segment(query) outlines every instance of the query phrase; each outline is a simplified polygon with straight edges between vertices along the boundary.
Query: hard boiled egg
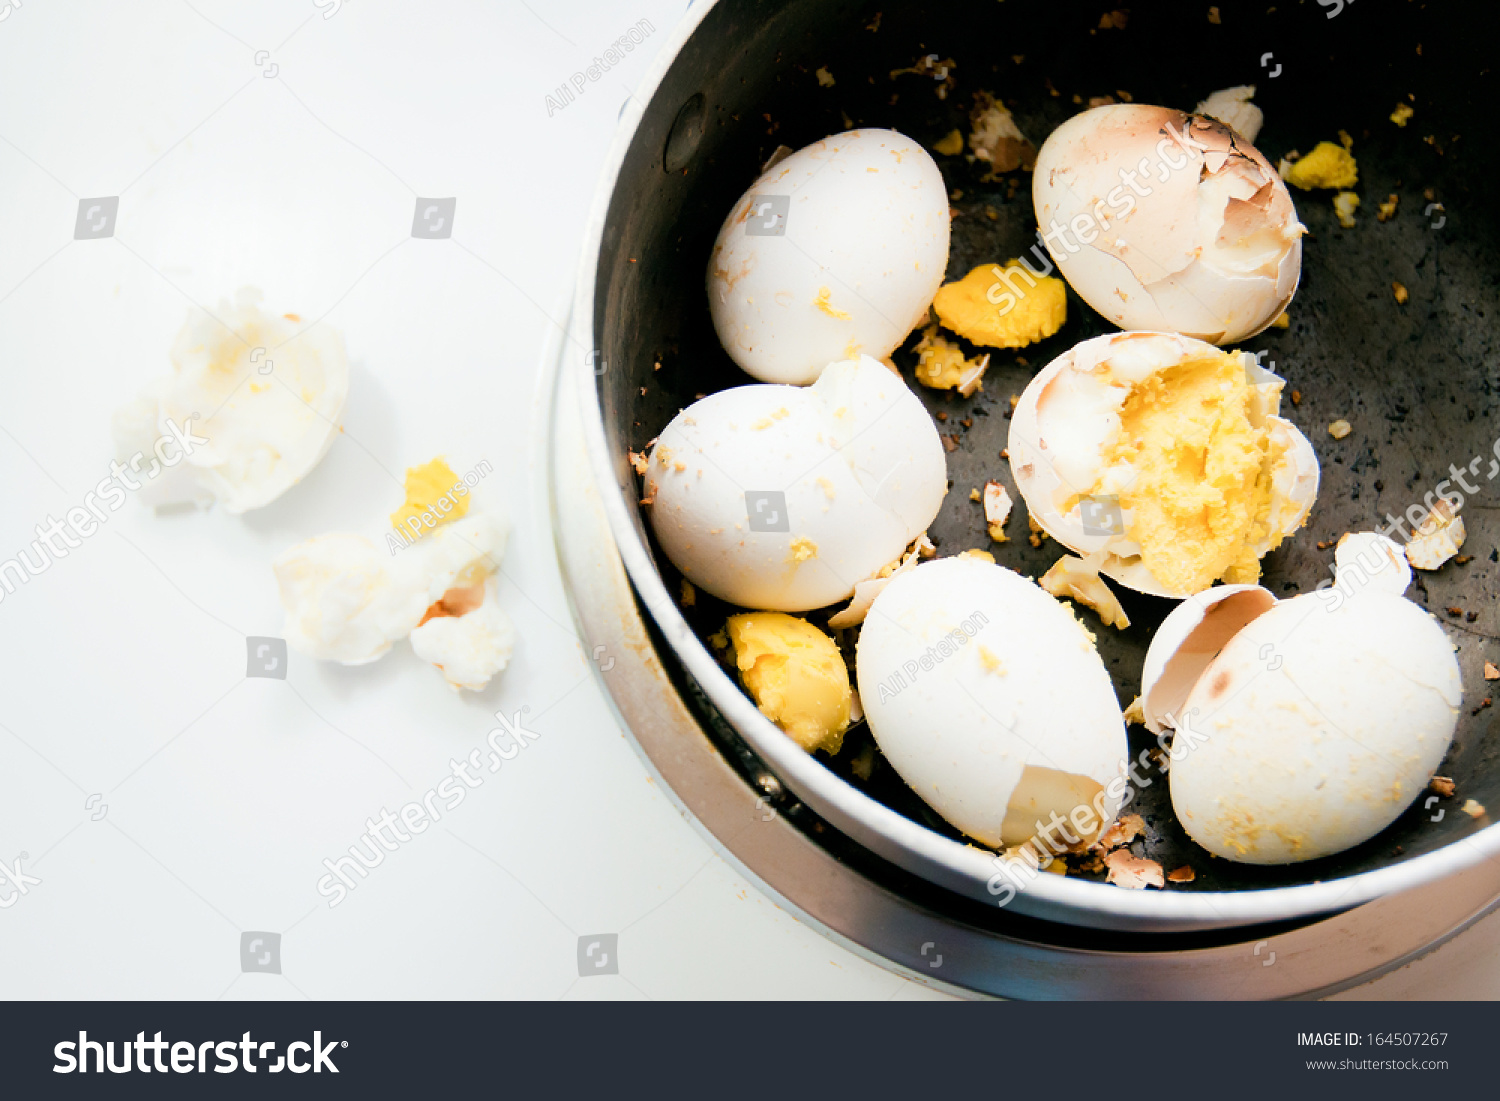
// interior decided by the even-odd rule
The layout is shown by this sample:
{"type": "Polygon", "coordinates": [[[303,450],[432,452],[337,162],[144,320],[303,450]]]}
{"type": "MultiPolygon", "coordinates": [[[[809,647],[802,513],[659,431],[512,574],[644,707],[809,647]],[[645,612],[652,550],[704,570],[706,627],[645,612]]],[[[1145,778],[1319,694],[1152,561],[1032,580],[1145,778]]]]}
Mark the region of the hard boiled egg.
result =
{"type": "Polygon", "coordinates": [[[850,597],[856,585],[896,558],[935,518],[947,488],[944,452],[932,418],[901,378],[875,360],[867,356],[831,364],[811,387],[759,384],[719,392],[694,403],[670,422],[649,455],[645,479],[651,526],[665,554],[691,582],[723,600],[752,609],[792,612],[818,608],[850,597]]]}
{"type": "Polygon", "coordinates": [[[1247,584],[1259,579],[1259,560],[1302,524],[1316,496],[1319,470],[1311,444],[1293,424],[1277,416],[1283,380],[1258,365],[1253,357],[1172,333],[1121,333],[1085,340],[1041,370],[1023,392],[1013,414],[1008,443],[1012,472],[1033,519],[1057,542],[1098,563],[1099,571],[1130,587],[1154,595],[1187,597],[1220,580],[1247,584]]]}
{"type": "Polygon", "coordinates": [[[1397,546],[1369,532],[1340,548],[1337,585],[1280,602],[1258,586],[1231,587],[1215,605],[1191,600],[1169,615],[1148,654],[1142,701],[1149,721],[1175,729],[1170,751],[1170,792],[1175,813],[1190,837],[1217,856],[1247,864],[1283,864],[1324,857],[1369,840],[1396,819],[1425,787],[1449,748],[1463,694],[1452,645],[1433,617],[1398,593],[1411,580],[1397,546]]]}
{"type": "Polygon", "coordinates": [[[1021,845],[1061,819],[1067,826],[1049,831],[1062,847],[1094,841],[1115,818],[1127,787],[1123,771],[1129,752],[1118,700],[1091,637],[1066,606],[1017,573],[974,557],[958,556],[925,564],[892,579],[876,598],[857,642],[857,680],[863,709],[881,751],[911,788],[946,820],[970,837],[993,847],[1021,845]]]}
{"type": "Polygon", "coordinates": [[[827,363],[864,354],[886,358],[923,319],[945,274],[950,234],[947,190],[935,162],[920,144],[891,130],[866,129],[833,135],[789,155],[760,176],[732,208],[719,233],[708,265],[707,288],[714,325],[726,352],[750,375],[765,382],[811,384],[827,363]]]}
{"type": "Polygon", "coordinates": [[[1033,177],[1033,198],[1040,231],[1052,256],[1077,293],[1106,318],[1125,329],[1175,331],[1217,344],[1236,342],[1261,331],[1279,317],[1294,296],[1299,276],[1303,226],[1298,222],[1290,195],[1275,168],[1242,136],[1220,121],[1166,108],[1139,104],[1114,104],[1088,110],[1066,121],[1048,137],[1039,153],[1033,177]]]}

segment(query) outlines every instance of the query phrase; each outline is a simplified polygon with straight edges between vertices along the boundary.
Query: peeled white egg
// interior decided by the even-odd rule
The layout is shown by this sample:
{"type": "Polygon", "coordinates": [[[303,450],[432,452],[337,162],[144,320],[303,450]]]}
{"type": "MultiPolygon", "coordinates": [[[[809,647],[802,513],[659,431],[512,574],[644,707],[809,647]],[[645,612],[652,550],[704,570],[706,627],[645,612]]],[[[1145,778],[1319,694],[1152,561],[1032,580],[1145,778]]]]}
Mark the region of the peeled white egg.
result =
{"type": "Polygon", "coordinates": [[[735,204],[719,232],[708,267],[707,287],[713,321],[723,346],[738,365],[757,380],[802,385],[812,382],[827,363],[863,354],[886,358],[923,319],[946,271],[950,234],[948,194],[937,164],[920,144],[892,130],[864,129],[833,135],[795,152],[768,169],[735,204]]]}
{"type": "Polygon", "coordinates": [[[900,377],[868,356],[830,364],[812,387],[758,384],[721,391],[692,404],[666,427],[649,456],[645,480],[651,526],[666,555],[692,583],[727,601],[751,609],[793,612],[822,607],[848,598],[859,583],[895,559],[935,518],[947,488],[943,447],[931,417],[900,377]]]}
{"type": "MultiPolygon", "coordinates": [[[[874,600],[857,643],[858,696],[880,750],[910,787],[946,820],[970,837],[994,847],[1024,844],[1057,815],[1076,841],[1093,841],[1115,818],[1127,787],[1123,770],[1129,754],[1119,702],[1090,636],[1063,604],[1012,570],[974,558],[959,556],[923,564],[891,580],[874,600]]],[[[1059,844],[1068,844],[1067,834],[1053,833],[1059,844]]]]}
{"type": "Polygon", "coordinates": [[[1172,109],[1139,104],[1113,104],[1074,115],[1050,135],[1039,152],[1032,182],[1036,216],[1049,251],[1072,288],[1099,313],[1124,329],[1175,331],[1217,344],[1236,342],[1260,332],[1283,312],[1296,292],[1304,227],[1298,222],[1289,192],[1273,166],[1246,139],[1221,122],[1172,109]]]}
{"type": "MultiPolygon", "coordinates": [[[[1226,354],[1205,342],[1171,333],[1119,333],[1086,340],[1051,362],[1032,379],[1019,398],[1012,417],[1008,443],[1013,477],[1033,519],[1056,541],[1084,557],[1102,554],[1100,572],[1140,592],[1183,598],[1196,590],[1177,587],[1156,576],[1141,557],[1141,546],[1130,537],[1134,516],[1128,506],[1112,513],[1109,502],[1130,491],[1139,471],[1129,460],[1108,464],[1105,455],[1122,433],[1122,411],[1133,390],[1167,368],[1226,354]]],[[[1264,473],[1272,489],[1263,531],[1251,546],[1257,560],[1303,523],[1317,494],[1319,471],[1313,446],[1295,426],[1277,415],[1284,380],[1259,366],[1253,356],[1242,352],[1248,390],[1245,413],[1251,428],[1267,431],[1264,473]]]]}
{"type": "Polygon", "coordinates": [[[1403,579],[1379,543],[1362,539],[1340,562],[1340,574],[1348,573],[1354,556],[1372,568],[1325,589],[1277,603],[1265,590],[1241,586],[1200,616],[1201,626],[1181,636],[1182,651],[1147,659],[1160,675],[1142,691],[1159,714],[1173,710],[1170,791],[1177,818],[1194,841],[1219,857],[1245,863],[1278,864],[1314,859],[1345,850],[1374,836],[1396,819],[1425,787],[1449,748],[1462,699],[1459,669],[1448,637],[1428,612],[1394,592],[1403,579]],[[1225,642],[1235,620],[1249,620],[1225,642]],[[1201,658],[1219,644],[1223,646],[1205,662],[1201,658]],[[1199,670],[1185,693],[1181,685],[1199,670]]]}
{"type": "Polygon", "coordinates": [[[294,317],[266,315],[258,307],[259,291],[241,289],[233,303],[221,302],[215,315],[194,309],[171,349],[174,374],[158,382],[114,417],[115,443],[123,460],[136,450],[148,456],[167,419],[208,440],[142,492],[145,503],[159,505],[215,500],[229,512],[238,514],[270,503],[307,475],[325,454],[340,431],[339,421],[348,392],[349,370],[341,334],[320,322],[309,326],[294,317]]]}

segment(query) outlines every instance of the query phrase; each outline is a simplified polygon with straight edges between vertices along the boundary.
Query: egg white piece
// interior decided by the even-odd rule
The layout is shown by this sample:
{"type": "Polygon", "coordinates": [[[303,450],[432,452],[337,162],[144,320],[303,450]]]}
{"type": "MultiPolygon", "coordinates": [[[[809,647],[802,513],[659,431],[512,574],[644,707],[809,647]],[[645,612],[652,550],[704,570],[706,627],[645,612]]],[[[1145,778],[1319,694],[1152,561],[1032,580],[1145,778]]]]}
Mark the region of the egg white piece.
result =
{"type": "MultiPolygon", "coordinates": [[[[1159,371],[1199,356],[1219,354],[1219,350],[1198,340],[1173,333],[1128,332],[1085,340],[1046,365],[1023,390],[1013,413],[1008,441],[1012,474],[1031,515],[1052,539],[1085,558],[1102,554],[1099,571],[1135,590],[1154,595],[1182,598],[1193,594],[1168,590],[1140,560],[1140,546],[1128,537],[1132,516],[1122,510],[1123,531],[1086,523],[1081,498],[1099,485],[1099,496],[1108,496],[1129,485],[1135,476],[1129,465],[1107,466],[1103,455],[1122,430],[1121,411],[1133,388],[1159,371]]],[[[1273,489],[1268,533],[1255,547],[1259,555],[1302,525],[1315,500],[1319,483],[1319,466],[1312,445],[1295,425],[1276,415],[1285,381],[1257,364],[1254,356],[1242,352],[1252,396],[1248,413],[1252,426],[1269,428],[1268,469],[1273,489]]]]}
{"type": "Polygon", "coordinates": [[[936,516],[946,491],[946,467],[942,445],[931,417],[900,377],[869,356],[830,364],[812,387],[755,384],[709,395],[682,412],[663,431],[651,453],[645,478],[651,526],[666,555],[691,582],[723,600],[752,609],[793,612],[822,607],[849,598],[857,585],[897,558],[936,516]]]}
{"type": "Polygon", "coordinates": [[[416,626],[430,602],[426,587],[413,584],[411,578],[397,576],[389,566],[389,555],[366,537],[349,533],[332,533],[312,538],[283,552],[272,564],[286,618],[284,634],[290,647],[313,658],[357,666],[377,660],[416,626]]]}
{"type": "Polygon", "coordinates": [[[1178,712],[1169,775],[1171,800],[1179,821],[1194,840],[1215,855],[1242,863],[1279,864],[1315,859],[1348,849],[1384,830],[1424,789],[1449,748],[1462,700],[1460,674],[1451,643],[1435,620],[1415,603],[1369,584],[1352,595],[1336,587],[1278,602],[1239,631],[1203,671],[1178,712]]]}
{"type": "Polygon", "coordinates": [[[1069,284],[1098,312],[1123,329],[1175,331],[1216,344],[1234,343],[1265,329],[1288,307],[1298,285],[1303,227],[1297,219],[1290,194],[1273,166],[1242,136],[1220,121],[1170,109],[1140,104],[1113,104],[1086,111],[1069,119],[1049,136],[1038,155],[1032,184],[1036,215],[1049,251],[1069,284]]]}
{"type": "MultiPolygon", "coordinates": [[[[1128,785],[1123,775],[1129,752],[1118,700],[1108,674],[1087,632],[1063,604],[1011,569],[959,555],[924,564],[892,580],[876,598],[859,637],[856,662],[859,694],[873,734],[882,752],[909,786],[946,820],[970,837],[994,847],[1025,844],[1056,812],[1076,840],[1092,840],[1114,820],[1128,785]]],[[[1053,832],[1059,844],[1068,845],[1067,835],[1053,832]]]]}
{"type": "Polygon", "coordinates": [[[732,208],[717,237],[706,273],[712,319],[724,348],[739,366],[760,381],[805,385],[813,381],[827,363],[861,354],[886,358],[923,319],[945,273],[950,237],[948,193],[936,163],[919,143],[891,130],[865,129],[830,136],[787,156],[762,174],[732,208]]]}
{"type": "Polygon", "coordinates": [[[514,630],[511,620],[499,606],[494,577],[489,577],[483,583],[484,596],[479,607],[460,616],[445,616],[433,618],[415,628],[408,637],[416,655],[437,667],[453,689],[482,690],[508,663],[514,649],[514,630]]]}
{"type": "Polygon", "coordinates": [[[288,549],[274,561],[273,568],[286,617],[285,636],[290,647],[311,657],[352,665],[367,664],[385,655],[396,641],[409,636],[417,654],[437,666],[452,687],[479,690],[507,664],[514,648],[514,630],[497,601],[495,578],[508,539],[506,522],[494,514],[474,512],[442,526],[394,556],[361,534],[335,533],[319,536],[288,549]],[[482,595],[477,605],[458,614],[435,614],[422,622],[445,596],[461,604],[477,587],[482,595]]]}
{"type": "Polygon", "coordinates": [[[174,373],[151,387],[115,418],[117,449],[136,450],[163,434],[167,418],[182,426],[191,423],[195,434],[207,439],[142,498],[149,504],[202,503],[207,497],[236,515],[269,504],[309,474],[336,439],[349,385],[349,370],[341,334],[321,322],[308,326],[292,316],[270,316],[259,309],[260,292],[244,288],[232,303],[222,301],[214,314],[194,309],[174,342],[171,354],[174,373]]]}

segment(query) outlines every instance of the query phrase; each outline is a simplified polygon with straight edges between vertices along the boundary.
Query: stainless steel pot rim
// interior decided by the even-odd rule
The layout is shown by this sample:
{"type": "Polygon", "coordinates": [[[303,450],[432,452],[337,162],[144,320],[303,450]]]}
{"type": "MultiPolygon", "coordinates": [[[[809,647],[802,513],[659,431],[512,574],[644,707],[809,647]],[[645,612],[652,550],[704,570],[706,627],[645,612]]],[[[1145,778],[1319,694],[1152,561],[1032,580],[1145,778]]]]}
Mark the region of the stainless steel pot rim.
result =
{"type": "MultiPolygon", "coordinates": [[[[943,886],[983,900],[995,897],[985,886],[996,873],[992,854],[943,837],[867,796],[818,763],[761,714],[689,627],[659,573],[627,510],[624,494],[634,491],[618,482],[619,458],[609,452],[591,354],[572,357],[590,463],[599,487],[617,486],[619,493],[601,492],[602,503],[621,559],[640,599],[685,668],[729,722],[792,790],[833,824],[905,868],[943,886]]],[[[1039,875],[1009,903],[1021,912],[1073,923],[1151,930],[1225,927],[1295,919],[1345,910],[1384,896],[1426,885],[1500,856],[1500,825],[1493,825],[1442,848],[1384,868],[1323,882],[1242,892],[1134,891],[1064,876],[1039,875]]],[[[683,46],[713,8],[717,0],[700,0],[689,7],[623,108],[585,224],[570,327],[574,348],[601,348],[593,331],[598,264],[607,215],[622,164],[646,109],[683,46]]]]}

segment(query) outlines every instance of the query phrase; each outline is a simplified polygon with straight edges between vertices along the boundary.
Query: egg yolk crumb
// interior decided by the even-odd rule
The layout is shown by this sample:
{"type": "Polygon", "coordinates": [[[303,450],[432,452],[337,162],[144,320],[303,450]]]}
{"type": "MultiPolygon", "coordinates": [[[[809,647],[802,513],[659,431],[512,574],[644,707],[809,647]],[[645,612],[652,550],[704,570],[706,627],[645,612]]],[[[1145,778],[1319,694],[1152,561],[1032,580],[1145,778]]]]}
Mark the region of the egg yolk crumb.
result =
{"type": "Polygon", "coordinates": [[[809,753],[821,748],[832,755],[838,752],[850,720],[852,694],[847,665],[831,637],[804,620],[780,612],[752,612],[729,617],[726,626],[739,674],[759,709],[809,753]]]}
{"type": "Polygon", "coordinates": [[[1017,259],[1005,265],[981,264],[960,280],[940,287],[932,306],[945,327],[977,345],[999,348],[1020,348],[1054,335],[1066,320],[1066,292],[1063,280],[1050,276],[1036,276],[1017,259]]]}
{"type": "Polygon", "coordinates": [[[1154,374],[1132,389],[1121,409],[1121,430],[1103,454],[1107,464],[1126,463],[1136,471],[1135,481],[1119,492],[1120,505],[1134,516],[1127,533],[1141,548],[1141,560],[1155,577],[1174,593],[1196,593],[1221,580],[1234,583],[1254,583],[1261,572],[1254,545],[1268,534],[1272,495],[1268,469],[1269,430],[1252,426],[1249,415],[1252,396],[1240,353],[1226,352],[1189,360],[1154,374]]]}
{"type": "Polygon", "coordinates": [[[987,354],[971,360],[965,356],[961,347],[943,337],[936,324],[931,324],[924,331],[921,339],[913,348],[920,356],[914,375],[919,383],[933,389],[959,389],[964,396],[970,396],[976,389],[982,389],[982,377],[990,359],[987,354]]]}
{"type": "Polygon", "coordinates": [[[1310,153],[1289,165],[1283,175],[1286,182],[1305,190],[1318,189],[1349,189],[1357,183],[1357,163],[1347,148],[1332,142],[1322,141],[1310,153]]]}
{"type": "Polygon", "coordinates": [[[964,137],[961,131],[955,128],[946,136],[934,144],[934,150],[943,156],[956,156],[964,151],[964,137]]]}
{"type": "Polygon", "coordinates": [[[464,482],[442,458],[436,458],[427,463],[406,470],[404,485],[406,500],[390,517],[393,527],[405,530],[416,530],[433,527],[463,517],[468,512],[469,504],[466,486],[462,493],[455,492],[464,482]],[[415,521],[418,527],[414,528],[411,521],[415,521]]]}
{"type": "Polygon", "coordinates": [[[1338,221],[1343,228],[1353,228],[1356,224],[1355,212],[1360,204],[1359,196],[1353,192],[1341,191],[1335,195],[1333,204],[1338,221]]]}
{"type": "Polygon", "coordinates": [[[790,542],[788,549],[788,561],[795,563],[800,563],[816,557],[818,549],[816,543],[808,537],[802,536],[796,536],[790,542]]]}
{"type": "Polygon", "coordinates": [[[851,315],[847,312],[839,309],[831,305],[831,289],[826,286],[821,286],[814,300],[814,306],[829,317],[840,320],[851,320],[851,315]]]}

